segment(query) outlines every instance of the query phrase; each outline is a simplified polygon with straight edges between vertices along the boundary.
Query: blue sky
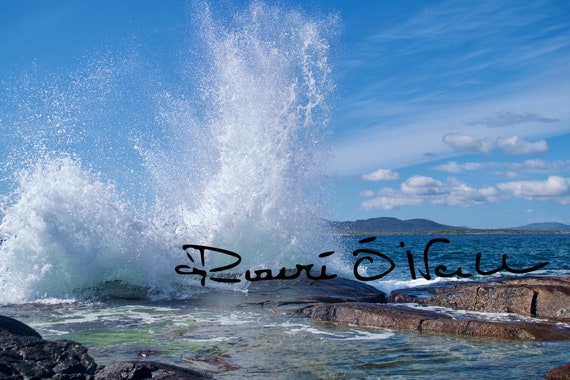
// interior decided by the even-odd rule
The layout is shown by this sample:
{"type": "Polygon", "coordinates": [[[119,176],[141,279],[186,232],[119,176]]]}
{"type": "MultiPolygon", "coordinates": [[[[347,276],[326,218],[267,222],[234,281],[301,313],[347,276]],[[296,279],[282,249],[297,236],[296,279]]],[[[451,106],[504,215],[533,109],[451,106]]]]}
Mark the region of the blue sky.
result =
{"type": "MultiPolygon", "coordinates": [[[[402,218],[427,218],[446,224],[476,227],[509,227],[535,222],[556,221],[570,224],[570,28],[570,3],[566,1],[397,1],[328,1],[294,2],[280,1],[282,7],[296,7],[315,17],[335,12],[341,18],[338,33],[331,38],[331,61],[336,88],[332,102],[331,134],[326,142],[334,157],[327,171],[332,178],[333,190],[328,219],[350,220],[384,216],[402,218]]],[[[14,1],[0,1],[0,81],[4,91],[30,71],[33,78],[48,78],[56,73],[73,71],[95,58],[109,59],[105,51],[118,50],[157,67],[172,66],[176,72],[184,55],[191,53],[183,49],[192,8],[183,2],[145,1],[14,1]]],[[[167,86],[171,78],[161,70],[155,86],[167,86]]],[[[217,1],[216,6],[238,7],[247,2],[217,1]]],[[[0,126],[4,134],[13,126],[0,114],[0,126]]],[[[141,97],[145,96],[135,84],[131,91],[141,97]]],[[[137,117],[147,118],[143,109],[137,117]]]]}
{"type": "Polygon", "coordinates": [[[343,204],[341,214],[358,209],[352,216],[364,218],[380,215],[402,218],[425,217],[447,224],[477,227],[500,227],[547,221],[570,222],[570,163],[568,149],[570,136],[570,3],[561,1],[503,2],[488,1],[458,2],[403,2],[396,7],[393,2],[376,2],[373,9],[348,10],[344,19],[346,32],[351,35],[342,64],[341,99],[334,124],[338,133],[335,147],[340,183],[338,191],[347,202],[343,204]]]}

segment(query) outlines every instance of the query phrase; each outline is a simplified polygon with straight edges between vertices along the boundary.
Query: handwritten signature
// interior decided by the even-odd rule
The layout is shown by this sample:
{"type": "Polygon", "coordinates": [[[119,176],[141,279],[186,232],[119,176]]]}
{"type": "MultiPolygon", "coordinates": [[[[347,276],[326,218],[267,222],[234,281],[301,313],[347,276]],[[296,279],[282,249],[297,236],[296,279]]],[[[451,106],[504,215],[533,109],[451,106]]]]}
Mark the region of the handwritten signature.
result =
{"type": "MultiPolygon", "coordinates": [[[[199,275],[201,286],[205,286],[207,280],[222,283],[239,283],[243,279],[217,275],[237,267],[241,262],[241,257],[238,253],[223,249],[201,245],[187,244],[182,247],[190,261],[190,265],[184,264],[176,266],[175,270],[178,275],[199,275]],[[233,260],[230,264],[210,268],[206,267],[206,255],[220,254],[233,260]],[[199,264],[189,250],[197,251],[199,255],[199,264]]],[[[381,252],[366,248],[360,248],[353,251],[353,256],[358,257],[353,266],[353,274],[356,279],[362,281],[369,281],[378,280],[386,276],[396,268],[396,263],[388,256],[381,252]],[[370,274],[363,274],[362,270],[364,261],[371,265],[382,267],[382,264],[387,264],[388,268],[378,273],[370,274]],[[381,261],[379,266],[376,260],[381,261]]],[[[296,264],[295,269],[280,268],[276,273],[271,269],[246,270],[244,276],[245,281],[252,282],[278,280],[292,280],[300,277],[303,272],[308,280],[325,280],[337,277],[337,274],[328,274],[326,265],[322,265],[318,274],[313,273],[314,264],[296,264]]],[[[420,274],[425,280],[431,280],[435,277],[449,278],[455,276],[463,278],[472,277],[472,273],[464,272],[461,266],[452,271],[444,264],[435,265],[432,277],[429,254],[429,250],[433,245],[438,243],[449,244],[450,240],[443,238],[434,238],[427,243],[423,252],[423,268],[416,270],[415,260],[410,249],[406,250],[406,256],[411,279],[416,280],[420,274]]],[[[478,252],[475,257],[475,272],[482,276],[492,275],[503,270],[510,273],[517,274],[529,273],[545,267],[550,262],[542,262],[527,268],[512,268],[507,262],[507,254],[502,255],[501,265],[493,269],[485,270],[481,268],[482,253],[478,252]]],[[[365,244],[376,240],[376,237],[368,237],[360,240],[358,244],[365,244]]],[[[318,255],[319,258],[327,258],[336,252],[327,251],[318,255]]],[[[405,243],[400,241],[400,247],[405,248],[405,243]]],[[[369,266],[366,271],[370,270],[369,266]]]]}

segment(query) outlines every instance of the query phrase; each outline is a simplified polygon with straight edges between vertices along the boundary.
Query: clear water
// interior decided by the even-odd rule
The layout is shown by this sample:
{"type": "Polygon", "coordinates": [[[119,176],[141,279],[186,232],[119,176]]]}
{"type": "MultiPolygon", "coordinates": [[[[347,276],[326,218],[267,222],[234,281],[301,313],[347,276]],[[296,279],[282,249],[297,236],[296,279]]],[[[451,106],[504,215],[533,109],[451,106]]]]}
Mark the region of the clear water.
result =
{"type": "MultiPolygon", "coordinates": [[[[322,223],[328,191],[323,162],[328,159],[323,141],[328,131],[333,86],[329,51],[338,21],[255,2],[232,14],[201,4],[183,37],[167,43],[189,42],[181,48],[181,61],[171,67],[157,68],[136,53],[112,52],[86,60],[84,67],[67,75],[22,73],[19,86],[2,90],[0,212],[0,312],[28,323],[49,339],[74,339],[86,345],[100,364],[120,359],[146,358],[215,371],[217,378],[310,378],[327,379],[362,378],[539,378],[549,369],[568,360],[568,342],[526,343],[419,334],[316,323],[254,304],[260,298],[247,290],[247,282],[223,288],[199,287],[199,279],[175,274],[174,267],[188,262],[183,244],[201,244],[237,251],[244,261],[236,270],[291,267],[297,264],[326,263],[329,272],[353,278],[353,253],[362,237],[335,235],[322,223]],[[113,296],[129,297],[138,301],[117,301],[113,296]],[[317,258],[325,251],[336,251],[331,257],[317,258]]],[[[537,274],[568,274],[568,235],[453,235],[450,245],[434,247],[429,257],[450,267],[473,268],[475,254],[480,251],[491,268],[505,252],[516,266],[546,260],[551,263],[537,274]]],[[[411,281],[402,240],[418,260],[431,235],[380,236],[366,247],[383,252],[395,261],[395,270],[371,284],[383,290],[426,284],[426,280],[411,281]]],[[[370,264],[357,270],[370,274],[379,269],[370,264]]]]}

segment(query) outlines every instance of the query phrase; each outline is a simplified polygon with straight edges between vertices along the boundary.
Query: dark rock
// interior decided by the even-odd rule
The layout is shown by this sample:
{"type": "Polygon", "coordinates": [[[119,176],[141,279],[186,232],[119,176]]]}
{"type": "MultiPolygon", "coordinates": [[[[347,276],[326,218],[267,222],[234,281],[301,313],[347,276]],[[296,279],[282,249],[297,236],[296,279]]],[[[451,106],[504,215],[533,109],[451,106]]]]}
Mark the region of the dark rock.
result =
{"type": "Polygon", "coordinates": [[[6,331],[0,331],[0,377],[4,378],[19,379],[25,378],[36,379],[89,379],[94,375],[96,368],[94,360],[89,356],[85,347],[77,343],[67,340],[49,341],[33,336],[23,336],[10,333],[6,331]]]}
{"type": "Polygon", "coordinates": [[[100,380],[132,380],[155,379],[167,380],[188,379],[202,380],[213,379],[210,375],[202,372],[172,365],[162,363],[147,361],[124,361],[111,364],[98,371],[95,375],[95,379],[100,380]]]}
{"type": "Polygon", "coordinates": [[[12,318],[5,316],[0,315],[0,330],[5,332],[20,336],[28,336],[42,339],[41,335],[32,328],[25,324],[12,318]]]}
{"type": "Polygon", "coordinates": [[[272,306],[315,303],[320,302],[365,302],[386,303],[387,297],[385,293],[369,285],[362,282],[340,277],[326,280],[311,280],[301,277],[293,280],[279,280],[252,282],[248,288],[248,296],[262,300],[259,303],[272,306]]]}
{"type": "Polygon", "coordinates": [[[546,341],[553,340],[570,339],[570,329],[565,328],[554,322],[545,322],[517,320],[513,321],[492,321],[468,317],[460,318],[452,317],[443,313],[430,310],[424,310],[403,305],[391,304],[349,303],[328,304],[322,303],[302,309],[301,313],[315,320],[350,324],[361,326],[407,330],[422,332],[451,334],[509,339],[546,341]]]}
{"type": "Polygon", "coordinates": [[[39,334],[30,327],[12,318],[0,316],[0,379],[60,379],[71,380],[94,379],[116,379],[127,380],[150,379],[213,379],[207,373],[171,365],[154,362],[118,362],[98,370],[95,361],[88,354],[87,348],[78,343],[67,340],[48,341],[41,338],[39,334]]]}
{"type": "Polygon", "coordinates": [[[567,363],[562,365],[551,370],[545,374],[545,379],[548,380],[570,380],[570,363],[567,363]]]}
{"type": "Polygon", "coordinates": [[[498,281],[458,283],[448,285],[408,289],[393,291],[389,298],[390,302],[397,302],[418,303],[424,305],[439,306],[462,310],[467,310],[497,313],[501,312],[512,313],[524,316],[566,322],[570,322],[570,277],[525,277],[498,281]]]}

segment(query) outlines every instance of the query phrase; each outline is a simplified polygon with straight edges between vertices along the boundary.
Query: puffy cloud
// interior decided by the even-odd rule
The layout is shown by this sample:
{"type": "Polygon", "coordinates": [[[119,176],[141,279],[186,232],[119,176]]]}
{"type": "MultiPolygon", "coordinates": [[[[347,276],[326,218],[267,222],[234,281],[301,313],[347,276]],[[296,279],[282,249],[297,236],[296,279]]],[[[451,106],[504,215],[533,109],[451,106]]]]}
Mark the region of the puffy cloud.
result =
{"type": "MultiPolygon", "coordinates": [[[[532,159],[530,160],[526,160],[523,165],[526,169],[536,171],[548,171],[561,168],[562,162],[564,161],[546,161],[538,159],[532,159]]],[[[566,164],[570,164],[570,162],[566,162],[566,164]]]]}
{"type": "Polygon", "coordinates": [[[362,179],[369,181],[379,181],[396,180],[400,178],[399,173],[393,171],[388,169],[379,169],[371,173],[363,175],[362,179]]]}
{"type": "Polygon", "coordinates": [[[529,142],[517,136],[511,136],[513,137],[503,138],[501,137],[497,138],[497,146],[501,148],[504,152],[508,154],[521,155],[525,155],[539,153],[543,153],[548,151],[548,145],[545,140],[541,140],[534,142],[529,142]]]}
{"type": "Polygon", "coordinates": [[[488,153],[496,147],[502,149],[505,153],[513,155],[526,155],[530,154],[543,153],[548,151],[548,145],[545,140],[541,140],[534,142],[527,141],[517,136],[505,137],[498,137],[494,142],[491,138],[478,139],[469,135],[457,133],[448,133],[443,136],[442,141],[448,145],[458,153],[488,153]]]}
{"type": "Polygon", "coordinates": [[[484,165],[480,163],[470,162],[459,164],[455,161],[451,161],[451,162],[433,167],[433,169],[445,172],[452,173],[460,173],[466,171],[471,171],[480,169],[484,167],[484,165]]]}
{"type": "Polygon", "coordinates": [[[384,188],[379,191],[375,195],[373,199],[368,200],[361,203],[361,207],[368,210],[371,209],[380,209],[389,210],[398,208],[402,206],[419,206],[423,204],[423,200],[419,198],[410,197],[396,190],[389,188],[384,188]]]}
{"type": "Polygon", "coordinates": [[[434,195],[441,194],[444,188],[443,183],[430,177],[417,175],[409,178],[401,184],[401,191],[406,194],[411,195],[434,195]]]}
{"type": "Polygon", "coordinates": [[[493,141],[489,138],[482,139],[478,139],[472,136],[467,135],[458,133],[448,133],[443,136],[442,141],[452,147],[455,151],[463,153],[475,153],[479,152],[484,153],[488,153],[492,149],[494,145],[493,141]]]}
{"type": "Polygon", "coordinates": [[[529,200],[551,200],[563,204],[570,204],[570,179],[557,176],[549,176],[546,180],[542,181],[538,180],[514,181],[498,184],[498,187],[502,190],[510,193],[515,196],[529,200]]]}
{"type": "Polygon", "coordinates": [[[399,190],[388,188],[382,189],[376,193],[372,199],[362,202],[361,206],[366,209],[392,209],[404,206],[417,206],[425,204],[456,206],[466,207],[471,205],[497,202],[500,198],[500,194],[496,188],[489,186],[476,189],[454,179],[448,179],[445,183],[431,177],[421,176],[412,176],[402,183],[399,190]]]}

